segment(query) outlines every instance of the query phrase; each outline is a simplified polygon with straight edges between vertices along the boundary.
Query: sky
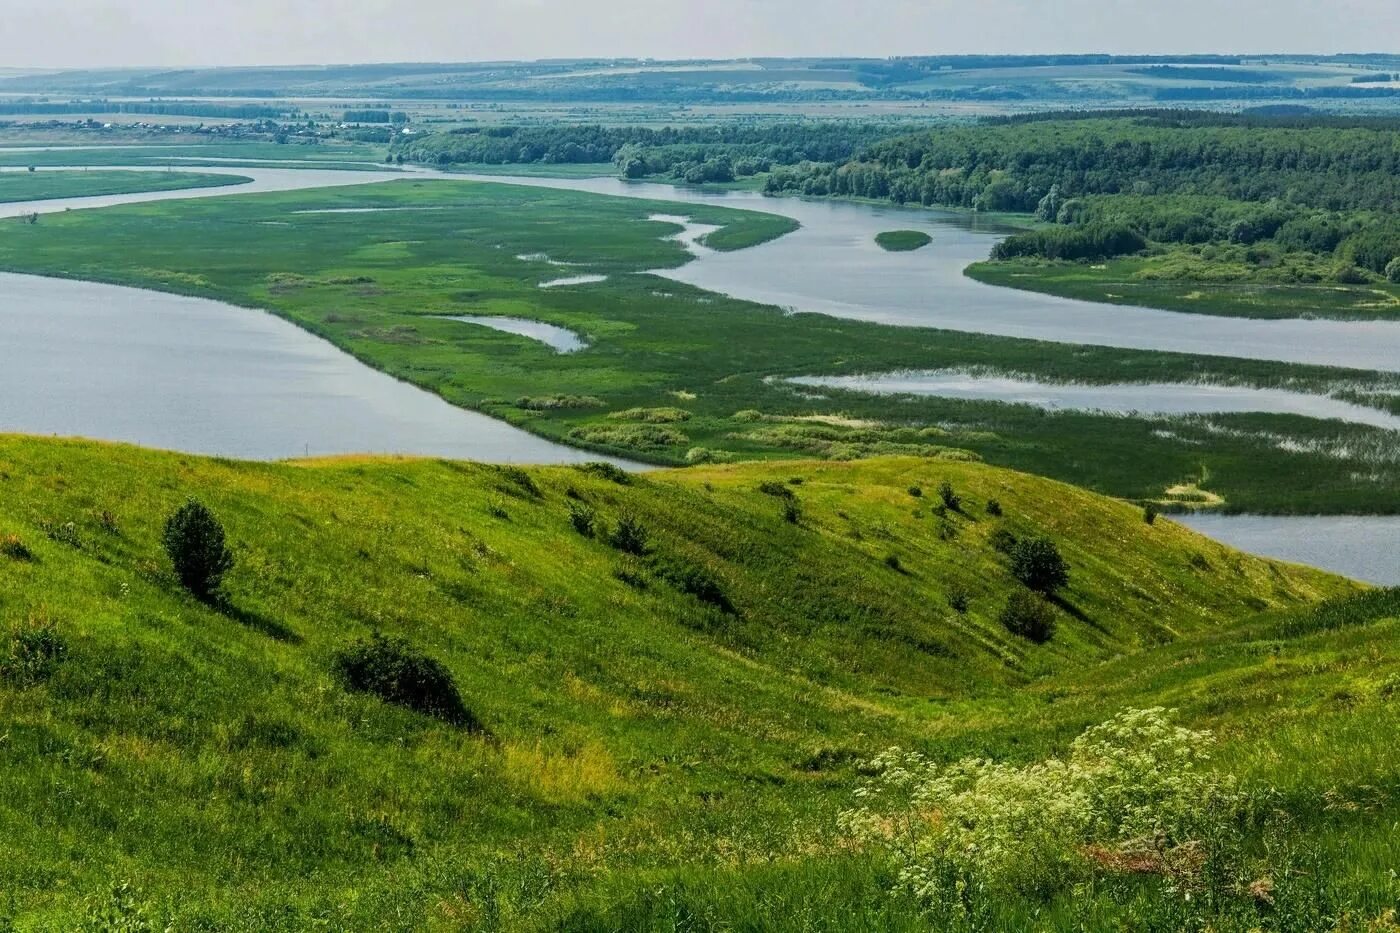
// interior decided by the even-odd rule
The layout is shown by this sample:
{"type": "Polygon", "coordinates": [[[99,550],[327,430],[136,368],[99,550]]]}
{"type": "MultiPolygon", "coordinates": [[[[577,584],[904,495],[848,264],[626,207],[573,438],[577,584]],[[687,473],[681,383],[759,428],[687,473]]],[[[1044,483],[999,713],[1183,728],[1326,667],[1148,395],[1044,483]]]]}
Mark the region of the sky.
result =
{"type": "Polygon", "coordinates": [[[0,0],[0,70],[19,67],[193,66],[404,61],[467,61],[572,57],[735,58],[761,56],[873,56],[956,53],[1107,52],[1131,53],[1400,51],[1400,0],[874,0],[0,0]]]}

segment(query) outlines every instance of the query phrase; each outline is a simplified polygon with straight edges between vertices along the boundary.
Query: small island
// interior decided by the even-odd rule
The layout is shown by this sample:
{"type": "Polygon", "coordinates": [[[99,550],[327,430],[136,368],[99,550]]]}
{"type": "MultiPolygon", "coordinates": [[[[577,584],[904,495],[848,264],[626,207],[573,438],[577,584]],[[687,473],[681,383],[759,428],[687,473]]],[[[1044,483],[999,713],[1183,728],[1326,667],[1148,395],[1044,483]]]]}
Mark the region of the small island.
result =
{"type": "Polygon", "coordinates": [[[910,230],[885,231],[876,235],[875,240],[878,245],[886,251],[895,252],[913,251],[928,245],[931,241],[930,235],[921,231],[910,230]]]}

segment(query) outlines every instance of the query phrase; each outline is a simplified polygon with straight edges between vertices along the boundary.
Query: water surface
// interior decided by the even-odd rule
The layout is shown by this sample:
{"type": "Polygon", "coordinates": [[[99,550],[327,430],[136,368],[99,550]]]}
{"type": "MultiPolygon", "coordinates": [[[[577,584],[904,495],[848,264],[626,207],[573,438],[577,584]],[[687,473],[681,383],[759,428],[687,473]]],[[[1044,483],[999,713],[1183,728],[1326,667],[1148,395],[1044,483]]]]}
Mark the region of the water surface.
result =
{"type": "Polygon", "coordinates": [[[453,406],[440,398],[362,364],[330,344],[273,315],[206,300],[101,284],[0,273],[0,432],[91,437],[196,453],[251,459],[269,459],[349,453],[398,453],[492,462],[569,463],[600,459],[598,455],[544,440],[498,420],[453,406]]]}
{"type": "Polygon", "coordinates": [[[1130,383],[1097,385],[1073,383],[1050,383],[1006,376],[972,374],[950,370],[930,370],[870,375],[794,377],[786,381],[800,385],[834,388],[878,394],[904,394],[993,401],[1030,405],[1049,410],[1074,410],[1126,414],[1163,415],[1259,412],[1299,415],[1323,419],[1334,419],[1400,431],[1400,417],[1380,410],[1316,394],[1240,386],[1170,383],[1130,383]]]}
{"type": "Polygon", "coordinates": [[[1071,343],[1327,365],[1400,373],[1400,321],[1254,320],[1092,303],[979,283],[961,274],[969,263],[986,258],[995,242],[1007,234],[1007,228],[974,215],[946,211],[787,197],[771,198],[752,192],[717,192],[608,178],[556,178],[463,173],[452,178],[679,202],[728,206],[785,215],[799,221],[801,228],[766,244],[730,252],[698,251],[694,262],[656,274],[736,297],[799,311],[820,312],[851,319],[1071,343]],[[880,248],[872,238],[896,226],[928,232],[933,243],[917,252],[891,253],[880,248]]]}
{"type": "Polygon", "coordinates": [[[1196,513],[1187,515],[1172,515],[1171,519],[1223,543],[1257,555],[1322,568],[1359,580],[1385,586],[1400,586],[1400,516],[1267,516],[1196,513]]]}
{"type": "Polygon", "coordinates": [[[567,329],[538,321],[523,318],[483,315],[450,316],[450,320],[483,326],[499,331],[529,338],[546,344],[560,353],[570,353],[586,348],[587,344],[578,334],[567,329]]]}

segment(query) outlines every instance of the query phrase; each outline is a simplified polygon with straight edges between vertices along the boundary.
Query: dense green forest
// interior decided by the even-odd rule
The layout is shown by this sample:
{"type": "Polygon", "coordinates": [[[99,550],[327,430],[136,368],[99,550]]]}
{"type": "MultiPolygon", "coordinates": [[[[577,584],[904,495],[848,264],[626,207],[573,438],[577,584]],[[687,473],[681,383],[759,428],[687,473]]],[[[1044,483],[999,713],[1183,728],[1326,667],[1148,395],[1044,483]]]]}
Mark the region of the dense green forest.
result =
{"type": "Polygon", "coordinates": [[[834,162],[850,158],[863,146],[890,134],[888,126],[854,123],[740,123],[709,127],[662,127],[579,125],[468,127],[418,138],[395,148],[409,161],[440,165],[459,163],[504,164],[554,163],[559,164],[614,163],[625,178],[668,175],[691,182],[724,182],[769,171],[774,165],[791,165],[804,162],[834,162]]]}
{"type": "Polygon", "coordinates": [[[1109,115],[1071,114],[989,121],[972,126],[952,126],[875,142],[846,162],[813,162],[774,171],[764,183],[768,193],[849,196],[989,211],[1027,212],[1051,227],[1014,236],[996,247],[993,259],[1098,259],[1136,253],[1152,246],[1184,247],[1167,277],[1219,279],[1224,275],[1287,283],[1400,281],[1400,224],[1393,215],[1400,202],[1400,120],[1317,118],[1300,115],[1230,115],[1187,112],[1128,112],[1109,115]]]}

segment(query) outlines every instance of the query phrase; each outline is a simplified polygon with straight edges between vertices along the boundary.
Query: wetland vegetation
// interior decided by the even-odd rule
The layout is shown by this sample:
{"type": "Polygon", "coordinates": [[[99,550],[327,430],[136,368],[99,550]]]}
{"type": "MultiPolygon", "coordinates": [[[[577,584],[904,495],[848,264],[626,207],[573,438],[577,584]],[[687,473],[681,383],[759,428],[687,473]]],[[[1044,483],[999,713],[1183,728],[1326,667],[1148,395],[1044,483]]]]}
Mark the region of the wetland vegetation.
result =
{"type": "Polygon", "coordinates": [[[37,226],[10,224],[0,229],[0,268],[185,292],[273,311],[396,377],[553,439],[662,464],[751,457],[851,456],[958,451],[1135,499],[1158,499],[1181,482],[1205,482],[1233,508],[1281,512],[1392,512],[1397,479],[1387,430],[1283,415],[1234,414],[1197,418],[1108,418],[953,399],[892,399],[834,390],[813,393],[781,381],[787,376],[979,367],[1093,382],[1213,380],[1337,392],[1381,383],[1376,373],[1053,344],[795,314],[728,298],[646,273],[688,262],[686,248],[668,238],[676,225],[647,218],[681,209],[693,220],[721,227],[706,239],[713,248],[762,242],[793,229],[787,217],[696,205],[676,205],[505,185],[408,179],[369,186],[128,206],[52,217],[37,226]],[[561,355],[531,339],[467,326],[451,318],[465,314],[525,317],[573,331],[589,343],[588,350],[561,355]],[[607,281],[540,290],[559,270],[527,260],[540,253],[607,281]],[[685,409],[684,423],[652,424],[624,413],[674,407],[685,409]]]}

